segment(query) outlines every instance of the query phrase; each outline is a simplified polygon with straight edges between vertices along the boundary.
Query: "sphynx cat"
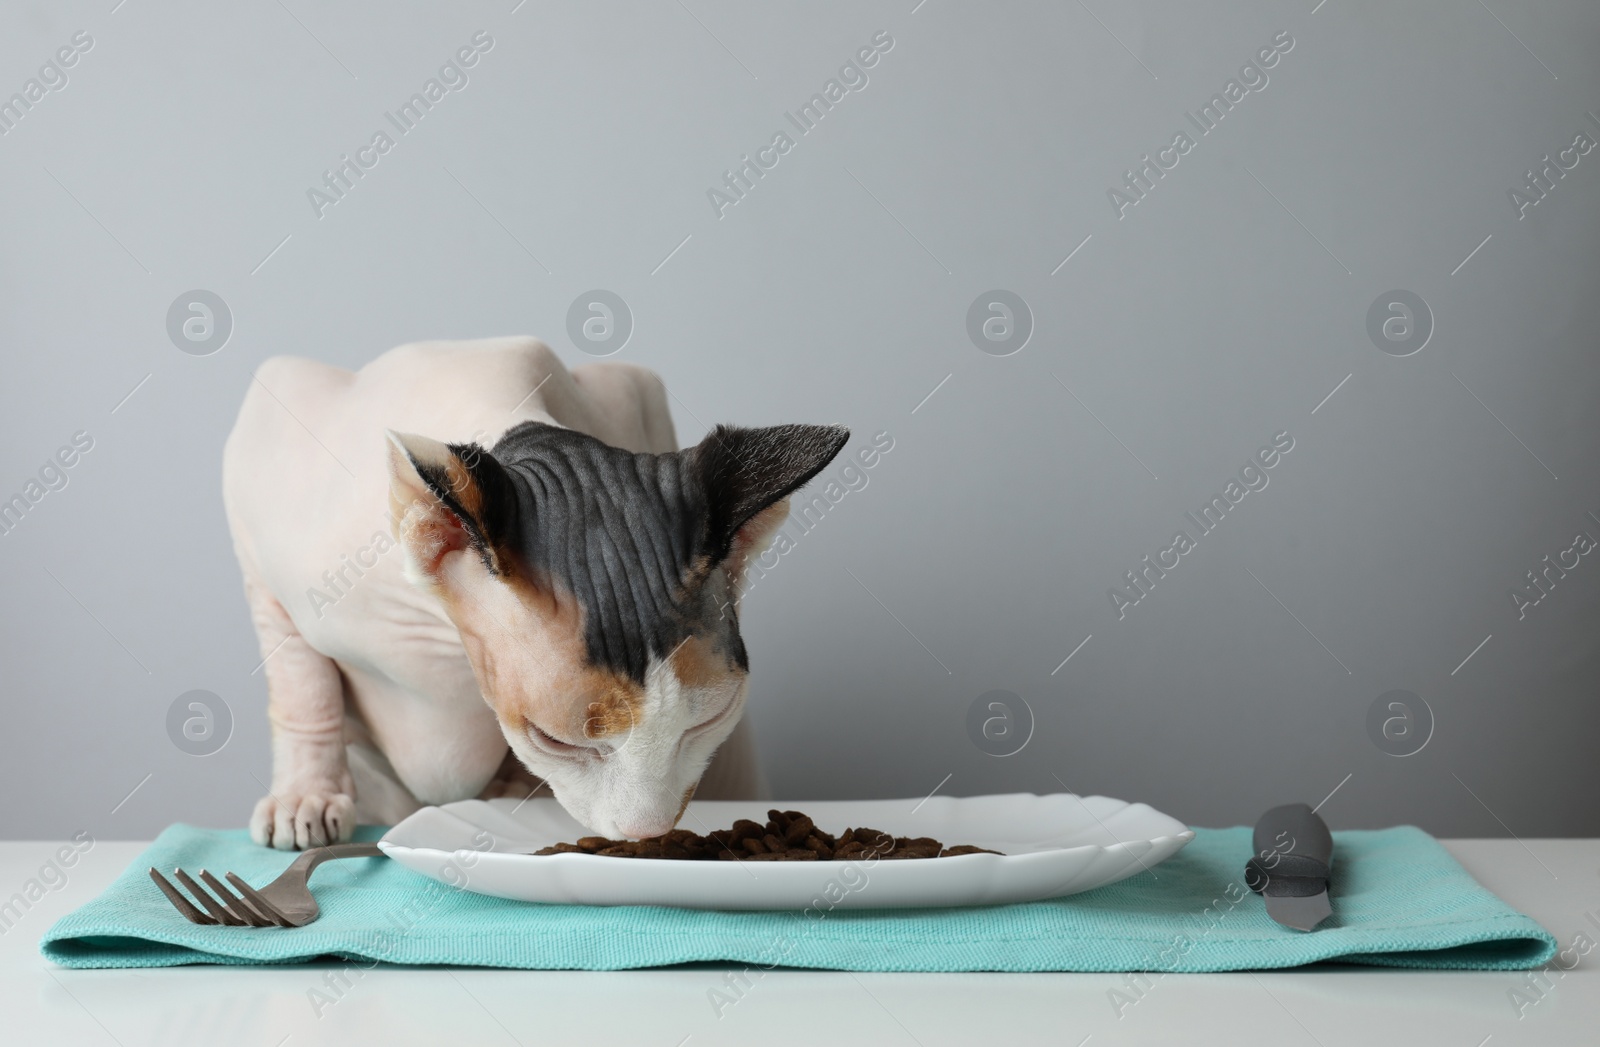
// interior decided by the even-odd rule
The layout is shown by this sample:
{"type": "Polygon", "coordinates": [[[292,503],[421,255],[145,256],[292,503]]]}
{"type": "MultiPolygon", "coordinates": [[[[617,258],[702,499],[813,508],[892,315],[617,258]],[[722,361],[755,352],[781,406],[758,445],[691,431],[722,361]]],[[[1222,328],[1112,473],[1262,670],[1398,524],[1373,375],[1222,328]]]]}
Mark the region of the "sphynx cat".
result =
{"type": "Polygon", "coordinates": [[[349,839],[356,823],[394,823],[424,804],[529,793],[545,785],[574,818],[602,835],[641,838],[670,831],[691,798],[762,798],[766,788],[744,717],[749,664],[736,613],[742,572],[788,514],[788,498],[832,460],[849,437],[843,427],[800,425],[751,428],[719,426],[694,448],[678,449],[664,389],[654,372],[630,364],[594,363],[567,369],[547,346],[528,337],[402,345],[353,372],[299,358],[270,358],[257,370],[224,451],[224,501],[265,668],[273,754],[272,785],[249,819],[255,842],[287,851],[349,839]]]}

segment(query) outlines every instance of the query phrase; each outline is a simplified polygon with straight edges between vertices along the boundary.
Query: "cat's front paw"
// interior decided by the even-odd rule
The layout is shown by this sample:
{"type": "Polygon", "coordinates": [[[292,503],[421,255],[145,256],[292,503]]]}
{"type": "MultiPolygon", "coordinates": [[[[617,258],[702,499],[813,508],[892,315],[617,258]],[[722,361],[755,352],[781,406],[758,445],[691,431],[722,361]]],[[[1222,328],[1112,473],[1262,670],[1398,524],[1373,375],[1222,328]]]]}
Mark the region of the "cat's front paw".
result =
{"type": "Polygon", "coordinates": [[[259,800],[250,819],[250,835],[257,844],[283,850],[297,850],[351,840],[356,823],[353,787],[341,792],[336,784],[322,788],[274,790],[273,794],[259,800]]]}

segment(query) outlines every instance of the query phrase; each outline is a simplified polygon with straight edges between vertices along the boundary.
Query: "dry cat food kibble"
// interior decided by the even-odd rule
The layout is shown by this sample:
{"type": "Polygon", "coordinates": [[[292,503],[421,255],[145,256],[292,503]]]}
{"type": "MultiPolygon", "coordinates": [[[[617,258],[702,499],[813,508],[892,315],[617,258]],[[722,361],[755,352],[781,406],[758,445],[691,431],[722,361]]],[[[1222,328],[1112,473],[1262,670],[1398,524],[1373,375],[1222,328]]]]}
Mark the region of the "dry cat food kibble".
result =
{"type": "Polygon", "coordinates": [[[693,860],[788,861],[936,858],[978,853],[1002,853],[970,845],[948,846],[930,837],[895,837],[874,828],[849,828],[836,837],[816,827],[812,819],[801,812],[770,810],[765,825],[746,819],[737,820],[730,829],[712,831],[704,836],[679,828],[660,836],[637,841],[615,840],[595,836],[579,838],[575,843],[561,843],[533,852],[538,855],[587,853],[601,856],[693,860]]]}

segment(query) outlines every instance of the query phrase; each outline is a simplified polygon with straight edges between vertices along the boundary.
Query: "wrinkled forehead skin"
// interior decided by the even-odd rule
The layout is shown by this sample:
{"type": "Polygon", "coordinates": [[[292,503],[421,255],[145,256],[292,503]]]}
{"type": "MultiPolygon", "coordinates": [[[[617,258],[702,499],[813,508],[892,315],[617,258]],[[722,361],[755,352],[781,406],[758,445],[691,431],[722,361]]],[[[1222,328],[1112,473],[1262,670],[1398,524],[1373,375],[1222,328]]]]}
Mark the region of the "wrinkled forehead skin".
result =
{"type": "Polygon", "coordinates": [[[707,501],[692,456],[631,453],[575,431],[527,422],[508,431],[492,450],[512,488],[501,502],[511,518],[500,522],[498,543],[538,587],[567,593],[580,609],[584,651],[589,668],[644,686],[654,658],[662,660],[696,634],[726,656],[729,671],[748,671],[748,658],[731,613],[723,613],[721,596],[705,584],[720,553],[709,539],[707,501]]]}

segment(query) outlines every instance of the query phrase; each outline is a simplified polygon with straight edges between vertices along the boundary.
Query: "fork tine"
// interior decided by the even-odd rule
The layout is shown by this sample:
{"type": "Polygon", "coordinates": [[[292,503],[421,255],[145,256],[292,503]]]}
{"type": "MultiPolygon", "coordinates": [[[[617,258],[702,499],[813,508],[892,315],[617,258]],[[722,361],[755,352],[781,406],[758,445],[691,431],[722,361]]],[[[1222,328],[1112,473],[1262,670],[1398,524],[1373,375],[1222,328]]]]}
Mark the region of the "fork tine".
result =
{"type": "Polygon", "coordinates": [[[186,897],[152,866],[148,873],[167,898],[189,922],[202,925],[216,925],[218,921],[197,909],[186,897]]]}
{"type": "Polygon", "coordinates": [[[175,876],[218,923],[230,926],[239,926],[246,925],[244,921],[230,912],[211,897],[209,893],[181,869],[175,869],[175,876]]]}
{"type": "Polygon", "coordinates": [[[272,926],[274,921],[258,912],[248,903],[228,889],[221,881],[203,868],[198,875],[211,888],[213,893],[228,911],[252,927],[261,927],[272,926]]]}
{"type": "Polygon", "coordinates": [[[286,915],[235,873],[227,872],[226,877],[253,906],[259,912],[268,917],[282,927],[291,927],[296,926],[286,915]]]}

